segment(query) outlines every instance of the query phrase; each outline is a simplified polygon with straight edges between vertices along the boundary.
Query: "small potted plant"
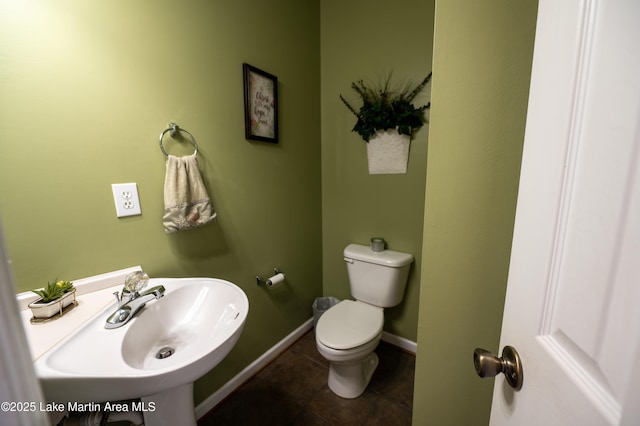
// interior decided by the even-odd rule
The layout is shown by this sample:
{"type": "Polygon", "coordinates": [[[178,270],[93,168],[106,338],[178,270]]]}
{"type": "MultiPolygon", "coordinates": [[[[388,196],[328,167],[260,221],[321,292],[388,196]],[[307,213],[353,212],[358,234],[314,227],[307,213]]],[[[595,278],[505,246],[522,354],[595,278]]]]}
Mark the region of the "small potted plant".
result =
{"type": "Polygon", "coordinates": [[[39,290],[32,291],[40,297],[28,305],[33,314],[34,318],[41,319],[49,318],[58,314],[62,315],[63,309],[75,302],[75,288],[72,282],[57,279],[50,282],[43,288],[39,290]]]}
{"type": "Polygon", "coordinates": [[[431,79],[430,73],[412,90],[409,85],[400,90],[392,90],[390,75],[379,88],[372,88],[368,86],[361,80],[351,85],[352,89],[359,95],[362,101],[362,106],[357,110],[340,94],[340,99],[357,118],[353,131],[357,132],[367,143],[367,152],[369,160],[369,174],[394,173],[406,173],[410,140],[413,133],[423,125],[425,121],[423,114],[424,110],[430,108],[430,103],[418,107],[414,106],[413,101],[431,79]]]}

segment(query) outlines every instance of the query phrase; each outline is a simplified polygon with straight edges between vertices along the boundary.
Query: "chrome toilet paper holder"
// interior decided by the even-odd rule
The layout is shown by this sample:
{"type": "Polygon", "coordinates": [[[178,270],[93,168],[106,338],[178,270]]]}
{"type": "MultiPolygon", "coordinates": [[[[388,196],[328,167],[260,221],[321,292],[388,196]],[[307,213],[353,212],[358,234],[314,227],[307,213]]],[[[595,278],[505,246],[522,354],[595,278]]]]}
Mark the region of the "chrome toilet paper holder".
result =
{"type": "Polygon", "coordinates": [[[257,274],[256,279],[257,285],[258,285],[265,284],[263,285],[271,286],[270,282],[271,278],[272,278],[282,273],[284,276],[284,273],[278,268],[274,268],[273,271],[274,273],[272,277],[265,279],[258,275],[257,274]]]}

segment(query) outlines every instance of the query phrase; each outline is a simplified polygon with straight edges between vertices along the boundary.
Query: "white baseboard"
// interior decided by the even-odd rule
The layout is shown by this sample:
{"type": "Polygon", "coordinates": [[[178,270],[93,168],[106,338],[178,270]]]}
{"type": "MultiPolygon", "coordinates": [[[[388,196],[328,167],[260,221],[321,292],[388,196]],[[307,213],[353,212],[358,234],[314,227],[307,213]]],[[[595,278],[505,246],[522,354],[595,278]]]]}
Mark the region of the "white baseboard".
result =
{"type": "Polygon", "coordinates": [[[417,352],[417,343],[407,339],[384,331],[381,340],[387,343],[391,344],[400,348],[415,355],[417,352]]]}
{"type": "MultiPolygon", "coordinates": [[[[210,411],[218,404],[277,357],[284,351],[313,327],[313,318],[311,318],[271,348],[215,392],[198,405],[195,409],[195,413],[196,419],[200,419],[210,411]]],[[[398,336],[383,331],[382,340],[388,343],[415,354],[417,350],[417,343],[398,336]]]]}

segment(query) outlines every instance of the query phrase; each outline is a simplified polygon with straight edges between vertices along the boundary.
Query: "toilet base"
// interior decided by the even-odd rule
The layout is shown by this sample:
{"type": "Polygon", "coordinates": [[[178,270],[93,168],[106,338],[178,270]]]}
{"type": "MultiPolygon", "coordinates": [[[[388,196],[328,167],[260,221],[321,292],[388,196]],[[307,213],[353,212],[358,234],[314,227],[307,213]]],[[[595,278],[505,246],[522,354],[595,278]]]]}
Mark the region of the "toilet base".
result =
{"type": "Polygon", "coordinates": [[[331,362],[328,381],[329,388],[337,395],[343,398],[351,399],[359,397],[365,390],[369,383],[375,370],[380,362],[376,352],[372,352],[362,360],[355,362],[331,362]]]}

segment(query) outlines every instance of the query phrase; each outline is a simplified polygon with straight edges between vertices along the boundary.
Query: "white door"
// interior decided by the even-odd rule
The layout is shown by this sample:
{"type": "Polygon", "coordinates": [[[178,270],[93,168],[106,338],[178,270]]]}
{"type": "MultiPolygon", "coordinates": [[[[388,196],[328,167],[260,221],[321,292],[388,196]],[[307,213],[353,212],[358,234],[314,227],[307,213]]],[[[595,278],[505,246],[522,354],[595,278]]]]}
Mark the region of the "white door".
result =
{"type": "Polygon", "coordinates": [[[501,375],[496,377],[490,425],[640,425],[640,0],[540,0],[522,170],[506,301],[500,347],[513,346],[519,353],[524,368],[524,380],[521,391],[512,390],[501,375]]]}

